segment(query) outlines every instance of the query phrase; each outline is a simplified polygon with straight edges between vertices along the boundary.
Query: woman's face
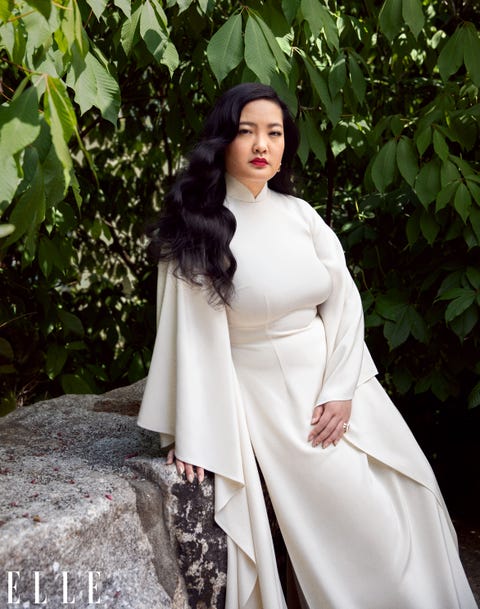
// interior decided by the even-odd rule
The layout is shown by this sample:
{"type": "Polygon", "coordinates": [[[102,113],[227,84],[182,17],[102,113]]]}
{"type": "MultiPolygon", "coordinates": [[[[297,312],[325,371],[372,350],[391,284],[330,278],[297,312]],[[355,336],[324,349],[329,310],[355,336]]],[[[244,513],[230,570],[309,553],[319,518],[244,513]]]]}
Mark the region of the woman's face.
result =
{"type": "Polygon", "coordinates": [[[241,111],[237,136],[227,147],[225,153],[225,166],[228,173],[241,182],[256,196],[260,192],[267,181],[273,177],[280,167],[285,145],[283,125],[283,116],[281,108],[274,102],[266,99],[260,99],[247,103],[241,111]]]}

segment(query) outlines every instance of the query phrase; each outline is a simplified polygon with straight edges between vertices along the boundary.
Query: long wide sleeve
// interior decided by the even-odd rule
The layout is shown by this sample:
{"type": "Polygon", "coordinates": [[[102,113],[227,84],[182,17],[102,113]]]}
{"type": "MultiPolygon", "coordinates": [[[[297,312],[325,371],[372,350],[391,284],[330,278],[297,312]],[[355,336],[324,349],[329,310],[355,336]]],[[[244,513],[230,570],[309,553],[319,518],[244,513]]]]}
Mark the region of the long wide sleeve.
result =
{"type": "Polygon", "coordinates": [[[242,400],[231,355],[227,315],[224,307],[216,308],[210,305],[205,289],[191,285],[174,274],[170,265],[159,265],[157,333],[149,374],[137,422],[141,427],[160,432],[163,445],[175,441],[175,451],[179,459],[207,469],[215,474],[215,519],[228,536],[228,561],[226,609],[260,609],[264,607],[286,609],[276,567],[275,556],[260,482],[242,405],[242,400]]]}
{"type": "Polygon", "coordinates": [[[328,271],[331,281],[331,291],[329,297],[317,307],[324,324],[326,338],[327,360],[322,388],[317,400],[317,404],[322,404],[332,400],[343,400],[352,399],[356,387],[378,373],[364,341],[364,319],[361,299],[357,288],[346,265],[344,253],[339,240],[330,227],[312,210],[312,230],[316,253],[328,271]]]}
{"type": "Polygon", "coordinates": [[[159,264],[157,301],[158,305],[156,339],[149,373],[138,420],[140,426],[160,432],[163,445],[176,441],[176,453],[180,459],[219,473],[243,483],[242,463],[231,447],[239,444],[235,409],[234,372],[231,361],[228,325],[224,308],[215,308],[210,305],[204,289],[190,284],[174,275],[171,265],[159,264]]]}

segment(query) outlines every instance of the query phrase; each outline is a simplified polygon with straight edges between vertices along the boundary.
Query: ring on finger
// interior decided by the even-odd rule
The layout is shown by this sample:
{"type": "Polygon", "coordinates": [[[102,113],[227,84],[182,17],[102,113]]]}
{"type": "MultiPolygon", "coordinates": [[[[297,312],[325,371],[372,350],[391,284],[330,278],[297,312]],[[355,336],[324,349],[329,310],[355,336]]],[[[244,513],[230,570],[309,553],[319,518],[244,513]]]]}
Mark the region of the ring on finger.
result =
{"type": "Polygon", "coordinates": [[[350,427],[350,423],[348,422],[344,422],[343,425],[343,429],[344,433],[347,433],[350,427]]]}

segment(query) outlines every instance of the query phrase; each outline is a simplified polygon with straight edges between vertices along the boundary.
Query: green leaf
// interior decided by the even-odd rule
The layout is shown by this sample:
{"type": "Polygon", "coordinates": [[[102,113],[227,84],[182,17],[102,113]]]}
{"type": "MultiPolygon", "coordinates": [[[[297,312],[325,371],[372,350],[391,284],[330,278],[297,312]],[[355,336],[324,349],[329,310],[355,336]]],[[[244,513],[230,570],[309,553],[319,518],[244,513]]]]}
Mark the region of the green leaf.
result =
{"type": "Polygon", "coordinates": [[[403,395],[411,388],[414,378],[407,368],[401,367],[397,365],[394,370],[392,375],[392,379],[395,386],[399,393],[403,395]]]}
{"type": "Polygon", "coordinates": [[[4,246],[7,247],[18,240],[26,233],[33,235],[39,224],[45,219],[45,207],[44,178],[42,166],[38,161],[38,156],[36,151],[31,153],[36,157],[36,167],[30,185],[19,198],[9,217],[9,222],[15,226],[15,230],[6,240],[4,246]]]}
{"type": "Polygon", "coordinates": [[[405,300],[405,296],[397,290],[393,290],[386,294],[378,296],[375,302],[375,309],[383,318],[391,320],[396,320],[408,304],[405,300]]]}
{"type": "Polygon", "coordinates": [[[0,239],[4,238],[13,233],[15,229],[15,226],[11,224],[6,224],[2,223],[1,225],[0,223],[0,239]]]}
{"type": "Polygon", "coordinates": [[[255,19],[259,25],[272,52],[275,58],[278,68],[287,78],[291,70],[291,64],[287,59],[284,53],[280,47],[273,33],[270,29],[260,17],[256,16],[255,15],[255,19]]]}
{"type": "Polygon", "coordinates": [[[450,323],[450,327],[459,337],[462,340],[471,332],[478,322],[479,317],[478,312],[478,308],[474,305],[470,305],[464,312],[453,319],[450,323]]]}
{"type": "Polygon", "coordinates": [[[395,173],[396,159],[396,139],[391,139],[383,146],[377,154],[373,162],[371,172],[373,182],[378,190],[383,193],[386,189],[393,181],[395,173]]]}
{"type": "MultiPolygon", "coordinates": [[[[463,297],[467,289],[463,287],[458,287],[458,285],[455,287],[449,287],[445,289],[437,296],[436,300],[441,301],[448,300],[452,300],[463,297]]],[[[462,283],[464,275],[462,271],[461,276],[462,283]]],[[[453,281],[458,279],[455,275],[452,279],[453,281]]],[[[439,289],[442,290],[442,288],[439,289]]]]}
{"type": "Polygon", "coordinates": [[[68,186],[71,180],[71,173],[73,166],[71,155],[68,147],[68,143],[71,137],[77,131],[77,122],[74,110],[71,102],[66,90],[65,84],[59,79],[48,76],[46,78],[46,90],[44,98],[44,109],[45,119],[49,125],[51,130],[52,141],[57,155],[63,166],[65,183],[68,186]]]}
{"type": "Polygon", "coordinates": [[[402,0],[386,0],[381,9],[379,15],[379,24],[380,28],[387,38],[391,42],[400,31],[402,27],[403,20],[402,15],[402,0]]]}
{"type": "Polygon", "coordinates": [[[406,317],[410,325],[410,330],[413,337],[420,342],[426,344],[429,338],[429,334],[426,322],[416,310],[413,306],[409,305],[406,311],[406,317]]]}
{"type": "Polygon", "coordinates": [[[444,81],[447,81],[449,77],[457,72],[462,65],[464,60],[464,49],[463,28],[458,27],[455,32],[447,41],[439,55],[438,60],[438,66],[441,76],[444,81]]]}
{"type": "Polygon", "coordinates": [[[422,4],[420,0],[402,0],[402,16],[416,39],[423,28],[426,21],[424,15],[422,8],[422,4]]]}
{"type": "Polygon", "coordinates": [[[62,165],[57,156],[55,149],[50,140],[50,145],[48,149],[48,152],[43,161],[44,183],[44,187],[46,200],[49,207],[55,206],[63,200],[67,189],[67,187],[62,169],[62,165]]]}
{"type": "Polygon", "coordinates": [[[468,408],[471,409],[478,407],[480,404],[480,382],[478,382],[473,388],[469,394],[468,399],[468,408]]]}
{"type": "Polygon", "coordinates": [[[0,216],[11,201],[21,180],[15,158],[12,156],[1,160],[2,168],[0,172],[0,216]]]}
{"type": "Polygon", "coordinates": [[[59,309],[57,313],[62,325],[65,334],[71,333],[76,334],[82,336],[84,335],[84,329],[81,320],[75,315],[63,309],[59,309]]]}
{"type": "Polygon", "coordinates": [[[318,70],[311,63],[309,58],[305,57],[304,59],[304,63],[307,69],[311,84],[313,87],[328,114],[328,110],[331,106],[331,99],[327,84],[325,80],[318,70]]]}
{"type": "Polygon", "coordinates": [[[39,265],[45,277],[48,278],[59,257],[59,253],[56,247],[53,242],[49,239],[44,236],[40,240],[38,250],[38,259],[39,265]]]}
{"type": "Polygon", "coordinates": [[[469,216],[469,212],[472,202],[470,193],[466,185],[462,182],[460,182],[456,191],[454,199],[454,206],[456,210],[461,217],[465,224],[469,216]]]}
{"type": "Polygon", "coordinates": [[[410,334],[410,329],[408,321],[403,314],[395,322],[391,321],[386,321],[384,327],[384,335],[388,342],[390,350],[397,348],[399,346],[405,342],[410,334]]]}
{"type": "Polygon", "coordinates": [[[93,392],[93,388],[89,385],[87,381],[78,374],[63,374],[60,378],[61,385],[64,393],[67,394],[89,394],[93,392]]]}
{"type": "Polygon", "coordinates": [[[171,77],[177,68],[180,62],[179,56],[176,48],[171,41],[167,41],[161,63],[166,66],[169,70],[171,77]]]}
{"type": "Polygon", "coordinates": [[[46,355],[45,366],[45,371],[50,379],[53,379],[57,377],[63,368],[66,362],[68,355],[68,353],[64,346],[54,343],[48,346],[46,355]]]}
{"type": "Polygon", "coordinates": [[[108,120],[115,126],[117,122],[118,114],[120,107],[120,91],[119,86],[116,80],[109,72],[106,66],[101,63],[90,51],[84,58],[84,69],[78,76],[72,86],[75,92],[75,101],[79,104],[82,115],[93,106],[97,107],[101,112],[103,117],[108,120]]]}
{"type": "Polygon", "coordinates": [[[469,177],[471,179],[475,181],[480,181],[480,177],[477,173],[473,168],[471,164],[459,157],[451,155],[451,157],[465,178],[469,177]]]}
{"type": "Polygon", "coordinates": [[[473,199],[477,204],[479,207],[480,205],[480,187],[474,180],[470,178],[466,178],[465,182],[471,194],[473,199]]]}
{"type": "Polygon", "coordinates": [[[426,343],[428,339],[428,330],[425,322],[412,305],[403,303],[402,306],[398,306],[398,313],[394,321],[388,320],[384,326],[384,334],[388,341],[390,349],[395,349],[406,341],[410,334],[422,343],[426,343]]]}
{"type": "Polygon", "coordinates": [[[436,153],[442,161],[447,161],[449,154],[449,148],[442,134],[437,129],[433,129],[433,143],[434,149],[436,153]]]}
{"type": "Polygon", "coordinates": [[[272,75],[276,70],[276,61],[269,47],[261,29],[253,17],[249,16],[247,20],[245,31],[245,63],[259,79],[262,83],[270,84],[272,75]]]}
{"type": "Polygon", "coordinates": [[[420,155],[421,157],[425,152],[431,143],[432,135],[432,130],[430,126],[429,126],[424,129],[419,131],[415,135],[415,142],[420,155]]]}
{"type": "Polygon", "coordinates": [[[229,18],[222,26],[212,37],[207,46],[207,57],[213,72],[219,83],[236,67],[237,67],[243,58],[244,48],[242,33],[242,18],[240,14],[236,14],[229,18]]]}
{"type": "Polygon", "coordinates": [[[479,60],[480,56],[480,39],[479,34],[473,23],[466,23],[463,28],[464,36],[464,60],[466,68],[474,84],[478,87],[480,87],[480,64],[479,60]]]}
{"type": "Polygon", "coordinates": [[[467,309],[472,305],[475,300],[476,292],[470,289],[463,289],[461,294],[456,298],[449,303],[445,312],[445,320],[449,322],[463,313],[467,309]]]}
{"type": "Polygon", "coordinates": [[[325,164],[327,156],[326,149],[326,145],[324,140],[311,116],[307,114],[305,117],[305,125],[307,129],[308,139],[309,144],[315,156],[321,163],[323,165],[325,164]]]}
{"type": "Polygon", "coordinates": [[[300,133],[300,143],[298,148],[297,153],[303,166],[305,167],[310,151],[310,147],[308,129],[307,124],[302,116],[298,121],[298,125],[300,133]]]}
{"type": "Polygon", "coordinates": [[[88,50],[88,38],[83,28],[82,17],[78,1],[69,2],[68,8],[62,11],[61,28],[55,34],[56,40],[59,45],[61,51],[65,53],[70,53],[72,47],[76,44],[79,51],[84,56],[88,50]],[[60,41],[59,34],[64,36],[63,45],[60,41]]]}
{"type": "Polygon", "coordinates": [[[340,53],[337,57],[334,63],[330,68],[328,76],[328,81],[330,93],[332,99],[342,90],[345,85],[346,79],[346,62],[345,57],[343,53],[340,53]]]}
{"type": "Polygon", "coordinates": [[[15,17],[11,21],[2,25],[1,40],[1,47],[5,48],[10,56],[11,61],[17,64],[22,65],[24,61],[24,57],[26,48],[26,38],[23,29],[19,24],[15,17]]]}
{"type": "Polygon", "coordinates": [[[107,0],[87,0],[88,5],[90,6],[94,13],[97,19],[98,20],[99,20],[105,9],[107,5],[107,0]]]}
{"type": "Polygon", "coordinates": [[[0,0],[0,21],[7,22],[10,17],[14,7],[14,0],[0,0]]]}
{"type": "Polygon", "coordinates": [[[480,209],[476,207],[472,207],[472,208],[469,215],[469,220],[471,224],[473,230],[478,241],[480,242],[480,209]]]}
{"type": "Polygon", "coordinates": [[[443,187],[454,181],[460,180],[461,176],[455,164],[448,160],[442,163],[440,176],[442,188],[443,187]]]}
{"type": "Polygon", "coordinates": [[[298,10],[300,6],[301,2],[300,0],[282,0],[282,12],[287,20],[288,24],[290,25],[297,14],[298,10]]]}
{"type": "Polygon", "coordinates": [[[423,166],[417,176],[415,183],[415,191],[421,202],[425,208],[435,199],[441,187],[440,180],[440,169],[438,163],[434,160],[433,160],[423,166]]]}
{"type": "Polygon", "coordinates": [[[300,7],[303,16],[307,22],[314,37],[318,37],[323,32],[328,46],[332,49],[339,50],[339,39],[338,30],[335,21],[330,13],[320,0],[301,0],[300,7]]]}
{"type": "Polygon", "coordinates": [[[176,49],[169,39],[165,24],[166,19],[162,9],[156,3],[154,7],[149,0],[146,1],[142,8],[140,19],[140,34],[150,52],[158,63],[165,65],[169,70],[171,76],[179,64],[179,58],[176,49]]]}
{"type": "Polygon", "coordinates": [[[348,58],[350,77],[353,91],[357,99],[361,104],[364,102],[366,93],[366,83],[365,78],[355,58],[350,51],[348,58]]]}
{"type": "Polygon", "coordinates": [[[410,247],[415,243],[416,243],[420,235],[420,225],[417,212],[421,210],[417,208],[416,212],[409,217],[406,224],[406,231],[408,243],[410,247]]]}
{"type": "Polygon", "coordinates": [[[341,116],[343,107],[343,98],[342,94],[338,94],[335,98],[333,98],[331,103],[327,109],[327,115],[332,125],[332,128],[336,126],[341,116]]]}
{"type": "Polygon", "coordinates": [[[468,266],[466,271],[466,275],[470,283],[475,290],[478,290],[480,287],[480,269],[477,268],[472,266],[468,266]]]}
{"type": "Polygon", "coordinates": [[[458,181],[454,181],[449,183],[444,187],[440,190],[436,198],[436,206],[435,208],[437,212],[444,208],[449,204],[453,204],[454,197],[460,182],[458,181]]]}
{"type": "Polygon", "coordinates": [[[121,9],[125,15],[128,19],[131,17],[131,0],[114,0],[114,5],[121,9]]]}
{"type": "Polygon", "coordinates": [[[34,142],[40,131],[40,119],[38,103],[38,93],[36,87],[30,86],[23,91],[20,95],[15,96],[9,105],[2,105],[0,108],[0,157],[3,166],[3,159],[7,158],[12,156],[34,142]]]}
{"type": "Polygon", "coordinates": [[[419,170],[417,157],[413,143],[410,139],[405,136],[401,136],[397,143],[396,154],[396,161],[400,173],[409,185],[413,187],[417,175],[419,170]]]}
{"type": "Polygon", "coordinates": [[[422,233],[430,246],[436,239],[439,232],[440,227],[436,221],[434,215],[424,210],[420,218],[420,226],[422,233]]]}
{"type": "Polygon", "coordinates": [[[281,98],[288,106],[292,116],[296,116],[298,108],[298,100],[295,92],[290,89],[281,74],[276,73],[272,75],[271,85],[281,98]]]}
{"type": "Polygon", "coordinates": [[[47,21],[50,17],[52,5],[52,0],[25,0],[27,4],[35,9],[42,14],[47,21]]]}
{"type": "Polygon", "coordinates": [[[126,55],[130,55],[131,52],[135,45],[138,36],[139,28],[139,23],[142,11],[140,5],[133,13],[129,19],[128,19],[122,24],[120,40],[122,47],[126,55]]]}
{"type": "Polygon", "coordinates": [[[23,17],[23,22],[25,30],[29,34],[26,38],[25,53],[25,58],[28,64],[31,60],[38,53],[40,49],[43,51],[45,47],[49,47],[51,44],[52,34],[51,27],[47,19],[39,12],[35,10],[34,11],[30,11],[23,17]]]}
{"type": "Polygon", "coordinates": [[[12,361],[14,358],[14,352],[12,347],[9,341],[2,337],[0,337],[0,357],[9,361],[12,361]]]}

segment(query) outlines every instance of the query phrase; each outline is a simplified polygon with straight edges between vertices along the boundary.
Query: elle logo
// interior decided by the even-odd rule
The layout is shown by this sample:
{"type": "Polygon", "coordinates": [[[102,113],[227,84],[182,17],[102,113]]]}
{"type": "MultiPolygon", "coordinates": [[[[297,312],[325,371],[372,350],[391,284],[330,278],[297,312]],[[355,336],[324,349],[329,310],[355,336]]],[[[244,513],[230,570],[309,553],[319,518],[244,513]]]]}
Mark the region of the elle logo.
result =
{"type": "MultiPolygon", "coordinates": [[[[7,604],[18,605],[22,602],[18,590],[21,572],[19,571],[7,571],[7,604]]],[[[41,581],[41,571],[33,571],[33,580],[34,604],[43,605],[47,605],[48,601],[47,594],[42,590],[41,581]]],[[[97,604],[101,602],[99,598],[94,599],[94,595],[97,591],[98,582],[93,578],[101,576],[99,571],[87,571],[88,583],[87,587],[88,593],[88,604],[97,604]]],[[[62,604],[71,605],[75,604],[75,597],[69,594],[69,571],[62,571],[62,604]]]]}

